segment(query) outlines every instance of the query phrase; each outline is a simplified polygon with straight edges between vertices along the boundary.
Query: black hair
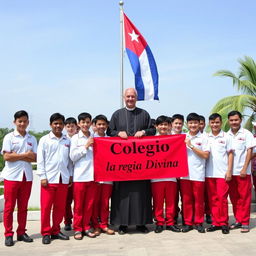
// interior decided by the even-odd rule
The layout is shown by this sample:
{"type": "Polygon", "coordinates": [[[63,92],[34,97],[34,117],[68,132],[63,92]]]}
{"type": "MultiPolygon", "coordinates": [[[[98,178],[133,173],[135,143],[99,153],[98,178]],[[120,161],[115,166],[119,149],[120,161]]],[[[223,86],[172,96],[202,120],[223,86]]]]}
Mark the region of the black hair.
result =
{"type": "Polygon", "coordinates": [[[201,115],[199,115],[199,120],[205,122],[205,117],[201,115]]]}
{"type": "Polygon", "coordinates": [[[151,119],[151,125],[154,126],[155,126],[156,122],[156,120],[152,118],[151,119]]]}
{"type": "Polygon", "coordinates": [[[172,117],[172,121],[173,123],[175,119],[178,119],[182,121],[183,123],[184,121],[184,116],[180,114],[174,114],[172,117]]]}
{"type": "Polygon", "coordinates": [[[238,111],[234,110],[228,113],[228,118],[232,117],[230,116],[238,115],[241,120],[242,118],[242,114],[238,111]]]}
{"type": "Polygon", "coordinates": [[[78,116],[78,121],[81,122],[79,121],[84,120],[88,118],[89,118],[91,122],[92,118],[92,116],[88,113],[86,112],[82,112],[84,113],[80,113],[78,116]]]}
{"type": "Polygon", "coordinates": [[[157,117],[155,125],[156,123],[157,126],[165,122],[167,122],[169,124],[171,120],[170,119],[168,116],[162,115],[158,117],[157,117]]]}
{"type": "Polygon", "coordinates": [[[65,125],[69,124],[73,124],[77,125],[77,121],[74,117],[70,117],[66,119],[64,123],[65,125]]]}
{"type": "Polygon", "coordinates": [[[188,123],[188,121],[196,121],[200,122],[200,118],[198,114],[196,113],[191,113],[189,114],[188,115],[186,119],[188,123]]]}
{"type": "Polygon", "coordinates": [[[109,122],[106,116],[101,114],[99,115],[98,115],[93,119],[95,124],[98,122],[96,121],[105,121],[108,125],[109,122]]]}
{"type": "Polygon", "coordinates": [[[62,120],[64,124],[65,120],[65,119],[64,115],[63,115],[59,113],[55,113],[51,115],[50,118],[50,123],[51,125],[54,121],[58,120],[62,120]]]}
{"type": "Polygon", "coordinates": [[[209,116],[209,120],[214,120],[218,118],[219,118],[221,122],[222,120],[222,119],[221,115],[217,113],[214,113],[209,116]]]}
{"type": "Polygon", "coordinates": [[[19,118],[23,117],[23,116],[27,117],[28,120],[29,118],[28,113],[26,111],[22,110],[18,111],[14,114],[14,121],[15,121],[19,118]]]}

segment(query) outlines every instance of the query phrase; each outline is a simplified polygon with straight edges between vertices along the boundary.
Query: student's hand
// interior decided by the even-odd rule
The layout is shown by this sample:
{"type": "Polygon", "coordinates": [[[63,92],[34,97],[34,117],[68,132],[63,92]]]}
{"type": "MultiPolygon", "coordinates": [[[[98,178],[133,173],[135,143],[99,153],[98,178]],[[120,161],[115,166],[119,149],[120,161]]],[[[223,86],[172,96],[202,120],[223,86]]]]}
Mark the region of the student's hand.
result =
{"type": "Polygon", "coordinates": [[[119,137],[123,139],[127,139],[128,137],[127,133],[124,131],[120,131],[118,134],[119,137]]]}
{"type": "Polygon", "coordinates": [[[88,149],[91,145],[92,147],[92,145],[94,141],[92,137],[88,137],[90,138],[87,140],[86,146],[85,144],[86,149],[88,149]]]}
{"type": "Polygon", "coordinates": [[[36,159],[36,153],[34,153],[34,152],[30,150],[25,153],[27,158],[32,159],[32,160],[36,159]]]}
{"type": "Polygon", "coordinates": [[[71,187],[73,182],[73,178],[74,177],[70,176],[69,183],[68,187],[71,187]]]}
{"type": "Polygon", "coordinates": [[[134,137],[139,138],[143,137],[145,135],[145,131],[137,131],[134,136],[134,137]]]}
{"type": "Polygon", "coordinates": [[[188,148],[189,147],[190,148],[192,146],[191,141],[188,137],[187,139],[186,137],[185,142],[188,148]]]}
{"type": "Polygon", "coordinates": [[[48,180],[46,179],[42,179],[41,182],[41,186],[46,187],[47,187],[48,183],[48,180]]]}
{"type": "Polygon", "coordinates": [[[245,178],[247,175],[247,170],[243,168],[240,172],[240,176],[241,178],[245,178]]]}
{"type": "Polygon", "coordinates": [[[232,177],[232,172],[231,171],[227,171],[225,174],[225,180],[227,181],[231,181],[232,177]]]}

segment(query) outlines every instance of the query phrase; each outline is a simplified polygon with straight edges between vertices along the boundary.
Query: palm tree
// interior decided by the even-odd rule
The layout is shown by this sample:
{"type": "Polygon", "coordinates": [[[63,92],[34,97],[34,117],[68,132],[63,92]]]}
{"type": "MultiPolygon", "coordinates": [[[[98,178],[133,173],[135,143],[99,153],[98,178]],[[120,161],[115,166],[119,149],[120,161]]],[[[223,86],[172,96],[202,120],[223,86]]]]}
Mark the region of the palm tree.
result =
{"type": "Polygon", "coordinates": [[[213,113],[219,113],[223,118],[223,128],[226,132],[229,129],[227,119],[227,115],[231,110],[236,110],[242,113],[246,120],[244,127],[252,131],[252,122],[256,119],[255,115],[256,109],[256,65],[254,61],[251,57],[245,56],[244,59],[239,59],[240,66],[238,76],[230,71],[226,70],[219,70],[213,75],[218,76],[230,77],[233,81],[233,85],[241,94],[233,96],[226,97],[218,101],[211,111],[213,113]],[[250,115],[247,114],[250,113],[250,115]]]}

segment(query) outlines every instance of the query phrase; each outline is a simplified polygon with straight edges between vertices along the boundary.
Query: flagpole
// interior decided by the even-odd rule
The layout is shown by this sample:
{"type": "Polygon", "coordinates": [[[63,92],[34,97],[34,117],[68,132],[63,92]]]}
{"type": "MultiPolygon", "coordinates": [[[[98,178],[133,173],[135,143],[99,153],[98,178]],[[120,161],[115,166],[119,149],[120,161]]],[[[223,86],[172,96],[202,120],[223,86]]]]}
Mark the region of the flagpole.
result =
{"type": "Polygon", "coordinates": [[[123,66],[124,50],[124,41],[123,34],[124,36],[123,29],[123,7],[124,3],[123,1],[119,1],[120,11],[120,45],[121,43],[120,48],[121,53],[120,56],[120,95],[120,105],[122,109],[124,106],[123,96],[124,88],[124,74],[123,76],[124,70],[123,66]]]}

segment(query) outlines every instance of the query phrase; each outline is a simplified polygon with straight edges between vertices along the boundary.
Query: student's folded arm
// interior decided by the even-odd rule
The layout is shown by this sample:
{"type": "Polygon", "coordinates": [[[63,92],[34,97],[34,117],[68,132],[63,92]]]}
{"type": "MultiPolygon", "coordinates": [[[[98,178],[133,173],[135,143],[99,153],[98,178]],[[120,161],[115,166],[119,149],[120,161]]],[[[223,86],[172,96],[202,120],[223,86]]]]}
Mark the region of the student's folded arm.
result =
{"type": "Polygon", "coordinates": [[[15,152],[4,152],[3,157],[5,161],[13,162],[22,160],[23,161],[27,161],[25,160],[26,158],[26,153],[21,153],[19,154],[15,152]]]}

